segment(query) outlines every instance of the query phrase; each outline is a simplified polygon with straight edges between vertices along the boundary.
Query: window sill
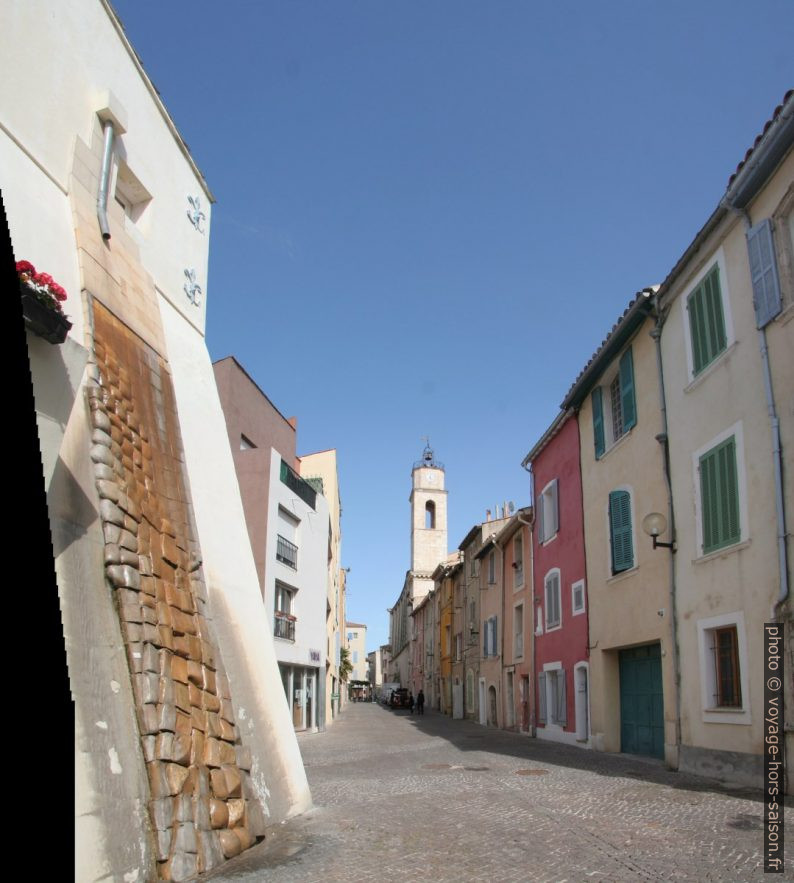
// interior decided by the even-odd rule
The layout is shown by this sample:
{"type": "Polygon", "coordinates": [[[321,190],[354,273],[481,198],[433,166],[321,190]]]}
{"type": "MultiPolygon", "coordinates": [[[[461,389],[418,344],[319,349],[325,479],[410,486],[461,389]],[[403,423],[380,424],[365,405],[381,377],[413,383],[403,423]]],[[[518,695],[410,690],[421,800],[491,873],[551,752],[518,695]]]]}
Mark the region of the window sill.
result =
{"type": "Polygon", "coordinates": [[[615,584],[636,574],[638,570],[638,565],[634,565],[632,568],[613,575],[605,581],[607,585],[615,584]]]}
{"type": "Polygon", "coordinates": [[[711,708],[704,708],[702,712],[702,718],[704,723],[728,724],[743,725],[751,725],[752,721],[749,711],[745,708],[730,708],[715,707],[711,708]]]}
{"type": "Polygon", "coordinates": [[[692,559],[691,564],[699,564],[711,561],[729,555],[747,548],[751,545],[751,540],[747,539],[728,546],[724,547],[696,558],[692,559]]]}
{"type": "Polygon", "coordinates": [[[702,371],[692,378],[690,382],[684,389],[684,393],[689,393],[695,389],[720,366],[728,359],[737,346],[738,341],[734,340],[731,344],[726,347],[714,360],[701,370],[702,371]]]}
{"type": "Polygon", "coordinates": [[[562,624],[552,625],[547,624],[545,628],[546,633],[554,632],[562,629],[562,624]]]}
{"type": "Polygon", "coordinates": [[[556,539],[558,535],[558,530],[552,536],[548,538],[541,541],[540,546],[544,547],[552,543],[556,539]]]}
{"type": "Polygon", "coordinates": [[[581,609],[576,610],[576,609],[572,611],[572,616],[576,616],[584,614],[586,612],[586,608],[582,607],[581,609]]]}
{"type": "Polygon", "coordinates": [[[595,458],[597,462],[603,462],[611,453],[622,445],[624,441],[630,437],[634,430],[637,424],[635,423],[630,429],[625,432],[607,448],[605,450],[600,457],[595,458]]]}

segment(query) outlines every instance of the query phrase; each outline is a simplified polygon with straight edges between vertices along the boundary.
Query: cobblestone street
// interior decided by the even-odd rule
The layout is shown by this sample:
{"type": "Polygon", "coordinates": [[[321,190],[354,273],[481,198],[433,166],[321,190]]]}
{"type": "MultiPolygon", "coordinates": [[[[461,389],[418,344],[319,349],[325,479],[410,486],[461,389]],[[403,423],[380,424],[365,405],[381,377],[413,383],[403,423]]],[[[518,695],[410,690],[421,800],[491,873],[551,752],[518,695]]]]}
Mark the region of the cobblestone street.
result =
{"type": "MultiPolygon", "coordinates": [[[[429,712],[422,717],[369,704],[352,704],[326,733],[299,737],[316,809],[275,829],[265,842],[206,877],[216,881],[436,881],[532,881],[763,880],[763,806],[759,792],[731,790],[702,779],[668,771],[659,762],[622,755],[607,755],[535,740],[429,712]]],[[[787,878],[794,870],[794,806],[787,802],[787,878]]]]}

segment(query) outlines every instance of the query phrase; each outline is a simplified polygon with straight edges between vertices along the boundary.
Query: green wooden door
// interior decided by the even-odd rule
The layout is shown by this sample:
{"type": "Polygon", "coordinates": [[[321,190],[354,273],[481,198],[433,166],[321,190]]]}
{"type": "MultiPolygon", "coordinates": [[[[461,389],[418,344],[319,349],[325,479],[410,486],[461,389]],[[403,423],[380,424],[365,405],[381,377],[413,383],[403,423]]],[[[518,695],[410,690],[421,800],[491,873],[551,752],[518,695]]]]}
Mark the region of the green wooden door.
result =
{"type": "Polygon", "coordinates": [[[620,651],[619,659],[621,731],[621,752],[664,758],[664,718],[660,644],[656,643],[620,651]]]}

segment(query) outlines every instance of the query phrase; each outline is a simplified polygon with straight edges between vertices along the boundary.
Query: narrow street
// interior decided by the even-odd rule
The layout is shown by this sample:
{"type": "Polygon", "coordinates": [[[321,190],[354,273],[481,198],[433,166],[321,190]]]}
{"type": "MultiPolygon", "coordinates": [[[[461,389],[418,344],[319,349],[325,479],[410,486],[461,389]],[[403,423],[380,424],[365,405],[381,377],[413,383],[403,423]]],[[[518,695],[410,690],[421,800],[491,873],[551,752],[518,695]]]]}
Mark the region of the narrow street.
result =
{"type": "MultiPolygon", "coordinates": [[[[215,881],[415,881],[529,881],[754,880],[763,878],[763,807],[760,792],[732,790],[703,779],[667,771],[659,762],[623,755],[607,755],[540,741],[427,712],[421,717],[368,704],[351,704],[328,732],[299,737],[315,806],[311,813],[277,827],[263,843],[205,877],[215,881]]],[[[787,871],[792,871],[791,846],[794,842],[794,804],[787,802],[787,871]]]]}

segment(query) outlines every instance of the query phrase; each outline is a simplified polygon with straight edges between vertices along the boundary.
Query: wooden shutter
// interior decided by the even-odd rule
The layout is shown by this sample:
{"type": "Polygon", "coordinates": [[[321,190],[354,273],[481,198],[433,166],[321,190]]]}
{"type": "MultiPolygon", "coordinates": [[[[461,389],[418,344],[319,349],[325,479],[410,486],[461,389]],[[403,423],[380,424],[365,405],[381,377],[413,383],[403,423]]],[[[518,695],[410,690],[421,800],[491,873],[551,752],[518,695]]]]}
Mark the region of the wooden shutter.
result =
{"type": "Polygon", "coordinates": [[[779,279],[777,269],[771,223],[768,218],[746,231],[753,293],[753,299],[756,316],[757,327],[762,328],[781,312],[781,297],[779,279]]]}
{"type": "Polygon", "coordinates": [[[497,656],[497,627],[498,619],[495,615],[491,620],[492,624],[492,638],[491,642],[492,656],[497,656]]]}
{"type": "Polygon", "coordinates": [[[702,518],[702,550],[704,554],[739,541],[741,533],[738,492],[735,437],[731,437],[702,456],[699,463],[702,518]]]}
{"type": "Polygon", "coordinates": [[[698,287],[689,297],[687,303],[690,319],[690,326],[693,354],[693,374],[699,374],[726,346],[726,336],[719,278],[719,269],[716,264],[698,287]]]}
{"type": "Polygon", "coordinates": [[[605,448],[605,442],[603,416],[602,393],[601,388],[597,387],[591,394],[591,399],[593,415],[594,446],[596,459],[598,459],[604,454],[605,448]]]}
{"type": "Polygon", "coordinates": [[[547,719],[546,696],[546,673],[538,673],[538,719],[539,723],[545,724],[547,719]]]}
{"type": "Polygon", "coordinates": [[[623,421],[623,432],[625,433],[636,424],[636,406],[634,386],[633,363],[631,347],[625,351],[620,359],[619,364],[620,390],[623,421]]]}
{"type": "Polygon", "coordinates": [[[563,725],[567,724],[567,703],[566,680],[566,675],[565,670],[558,670],[556,678],[556,700],[557,722],[563,725]]]}
{"type": "Polygon", "coordinates": [[[537,495],[536,506],[536,522],[538,526],[538,542],[541,543],[545,541],[544,526],[544,518],[543,493],[537,495]]]}
{"type": "Polygon", "coordinates": [[[609,496],[609,507],[610,535],[612,554],[612,568],[614,574],[629,569],[633,566],[633,551],[631,525],[631,518],[630,495],[625,491],[612,491],[609,496]]]}
{"type": "Polygon", "coordinates": [[[551,494],[553,510],[553,514],[552,535],[557,533],[559,529],[559,504],[558,483],[558,479],[554,479],[551,488],[551,494]]]}

